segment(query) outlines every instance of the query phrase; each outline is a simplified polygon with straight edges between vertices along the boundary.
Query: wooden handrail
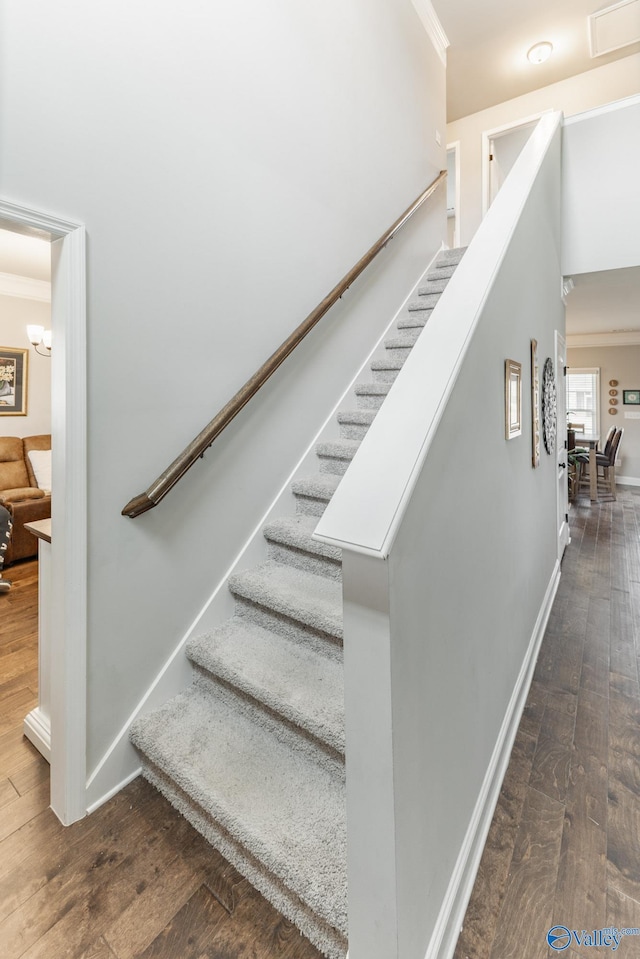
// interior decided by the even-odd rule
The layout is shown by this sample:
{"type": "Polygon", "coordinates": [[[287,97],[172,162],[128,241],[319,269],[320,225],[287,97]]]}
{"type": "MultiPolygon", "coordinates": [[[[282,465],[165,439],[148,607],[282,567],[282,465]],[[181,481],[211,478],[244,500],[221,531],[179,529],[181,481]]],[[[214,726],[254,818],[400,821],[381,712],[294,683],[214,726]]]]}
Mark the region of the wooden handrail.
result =
{"type": "Polygon", "coordinates": [[[282,344],[161,475],[151,485],[146,491],[133,498],[122,510],[122,514],[133,518],[155,507],[222,432],[319,321],[349,288],[356,279],[446,178],[448,171],[442,171],[431,183],[282,344]]]}

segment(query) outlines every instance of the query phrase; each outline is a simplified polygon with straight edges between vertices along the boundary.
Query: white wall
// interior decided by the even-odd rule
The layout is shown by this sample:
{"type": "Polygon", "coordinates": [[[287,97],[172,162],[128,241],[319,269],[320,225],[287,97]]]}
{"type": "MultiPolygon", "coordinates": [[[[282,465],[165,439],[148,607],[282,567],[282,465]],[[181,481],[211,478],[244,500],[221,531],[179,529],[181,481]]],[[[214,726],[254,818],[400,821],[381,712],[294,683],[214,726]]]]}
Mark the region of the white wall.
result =
{"type": "Polygon", "coordinates": [[[626,419],[625,413],[640,412],[640,407],[623,404],[623,390],[640,389],[640,346],[621,346],[573,348],[569,346],[567,354],[568,366],[576,368],[600,368],[600,431],[603,436],[612,425],[625,430],[619,454],[619,460],[615,471],[620,476],[640,486],[640,419],[626,419]],[[618,413],[614,416],[608,415],[610,382],[613,378],[618,380],[618,413]]]}
{"type": "Polygon", "coordinates": [[[474,234],[482,218],[482,162],[481,149],[483,132],[509,124],[549,109],[560,110],[569,116],[640,92],[640,53],[625,58],[499,104],[451,123],[447,127],[447,141],[461,140],[461,244],[466,245],[474,234]]]}
{"type": "Polygon", "coordinates": [[[134,521],[119,516],[124,503],[147,487],[445,164],[444,148],[436,146],[435,129],[445,130],[445,71],[409,0],[331,0],[319,6],[288,0],[226,4],[115,1],[100,11],[80,0],[36,1],[5,8],[2,39],[5,81],[0,142],[1,194],[8,200],[85,223],[88,239],[89,621],[88,652],[88,769],[90,773],[226,570],[326,414],[445,235],[444,192],[379,259],[379,263],[340,304],[160,507],[134,521]]]}
{"type": "Polygon", "coordinates": [[[11,436],[28,436],[51,432],[51,361],[49,357],[37,355],[28,340],[26,334],[26,324],[38,324],[50,329],[50,303],[13,296],[0,295],[0,347],[10,347],[14,349],[28,349],[28,379],[27,416],[0,416],[0,435],[11,436]]]}
{"type": "Polygon", "coordinates": [[[562,196],[563,236],[562,268],[565,275],[640,266],[640,190],[638,186],[638,170],[640,166],[640,95],[609,109],[577,116],[566,122],[563,133],[563,173],[562,196]]]}
{"type": "Polygon", "coordinates": [[[452,955],[524,702],[558,578],[556,490],[557,458],[542,449],[540,467],[532,468],[530,343],[536,338],[540,368],[555,352],[554,331],[564,332],[564,308],[560,295],[560,200],[561,144],[560,114],[545,116],[523,151],[402,370],[316,530],[320,539],[342,545],[345,604],[345,677],[349,843],[350,959],[435,959],[452,955]],[[505,441],[505,359],[522,363],[522,436],[505,441]]]}

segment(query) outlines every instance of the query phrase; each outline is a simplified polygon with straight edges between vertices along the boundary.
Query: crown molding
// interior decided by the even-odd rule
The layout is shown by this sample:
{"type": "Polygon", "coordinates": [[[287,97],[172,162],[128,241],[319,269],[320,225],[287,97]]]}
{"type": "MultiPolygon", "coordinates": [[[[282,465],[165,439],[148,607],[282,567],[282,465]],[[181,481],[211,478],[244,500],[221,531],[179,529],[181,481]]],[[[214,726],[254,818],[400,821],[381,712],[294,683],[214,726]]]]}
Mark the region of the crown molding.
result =
{"type": "Polygon", "coordinates": [[[446,66],[446,51],[450,43],[434,8],[430,0],[412,0],[413,5],[442,63],[446,66]]]}
{"type": "Polygon", "coordinates": [[[46,302],[51,302],[51,283],[48,281],[36,279],[19,275],[0,272],[0,295],[10,296],[46,302]]]}
{"type": "Polygon", "coordinates": [[[617,332],[582,334],[568,334],[566,337],[567,348],[579,348],[621,346],[635,346],[640,345],[640,331],[629,331],[627,332],[617,332]]]}

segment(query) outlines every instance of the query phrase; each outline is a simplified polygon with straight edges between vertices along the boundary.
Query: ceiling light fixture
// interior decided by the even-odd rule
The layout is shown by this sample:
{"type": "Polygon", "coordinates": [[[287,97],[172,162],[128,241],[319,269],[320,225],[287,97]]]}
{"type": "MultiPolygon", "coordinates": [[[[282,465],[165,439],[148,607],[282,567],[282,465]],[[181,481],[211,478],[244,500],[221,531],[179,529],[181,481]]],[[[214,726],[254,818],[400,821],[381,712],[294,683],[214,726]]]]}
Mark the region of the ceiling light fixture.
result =
{"type": "Polygon", "coordinates": [[[39,325],[27,325],[27,335],[35,350],[40,355],[47,356],[51,356],[51,351],[52,335],[51,330],[45,330],[43,326],[39,325]],[[47,352],[42,352],[37,348],[42,345],[47,352]]]}
{"type": "Polygon", "coordinates": [[[534,64],[540,64],[546,61],[550,57],[553,50],[553,44],[547,41],[534,44],[527,52],[527,59],[534,64]]]}

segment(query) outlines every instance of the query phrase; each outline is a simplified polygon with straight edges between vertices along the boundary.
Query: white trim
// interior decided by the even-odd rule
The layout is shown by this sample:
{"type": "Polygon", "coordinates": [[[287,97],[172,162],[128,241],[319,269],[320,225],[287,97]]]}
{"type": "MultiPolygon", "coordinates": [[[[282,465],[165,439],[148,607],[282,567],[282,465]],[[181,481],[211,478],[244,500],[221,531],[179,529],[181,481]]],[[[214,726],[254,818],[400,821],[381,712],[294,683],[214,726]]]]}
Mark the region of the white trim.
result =
{"type": "Polygon", "coordinates": [[[436,12],[430,0],[412,0],[413,5],[442,63],[446,66],[446,54],[447,48],[451,45],[436,12]]]}
{"type": "Polygon", "coordinates": [[[640,477],[620,476],[616,475],[616,485],[622,485],[636,487],[640,486],[640,477]]]}
{"type": "Polygon", "coordinates": [[[0,272],[0,295],[22,298],[45,302],[50,302],[51,298],[51,285],[49,281],[37,279],[30,277],[7,273],[0,272]]]}
{"type": "Polygon", "coordinates": [[[617,346],[629,346],[640,345],[640,331],[631,331],[629,332],[618,332],[579,334],[567,334],[566,339],[568,349],[600,347],[617,346]]]}
{"type": "Polygon", "coordinates": [[[445,246],[441,245],[433,258],[421,271],[407,296],[394,315],[365,360],[284,482],[281,488],[225,573],[151,683],[87,780],[87,801],[90,812],[98,808],[116,793],[108,784],[119,780],[124,785],[134,777],[133,768],[139,769],[139,758],[129,739],[130,727],[139,716],[165,702],[190,684],[193,671],[183,651],[190,638],[211,628],[233,614],[234,604],[227,586],[230,576],[236,571],[263,562],[266,557],[263,529],[270,518],[282,510],[283,502],[294,502],[291,485],[294,478],[301,473],[311,460],[316,461],[316,446],[335,427],[337,412],[343,408],[353,408],[351,392],[377,351],[384,348],[384,342],[425,275],[433,266],[445,246]]]}
{"type": "Polygon", "coordinates": [[[25,718],[23,724],[23,733],[32,743],[49,763],[51,762],[51,731],[50,720],[42,711],[39,707],[35,707],[25,718]]]}
{"type": "Polygon", "coordinates": [[[128,785],[142,773],[142,769],[139,765],[121,781],[116,786],[112,787],[109,791],[87,807],[87,815],[90,815],[107,802],[128,785]]]}
{"type": "Polygon", "coordinates": [[[455,173],[454,198],[455,208],[455,221],[453,242],[455,248],[460,246],[461,195],[461,168],[460,164],[461,154],[461,140],[456,140],[446,146],[447,153],[454,152],[455,173]]]}
{"type": "Polygon", "coordinates": [[[640,104],[640,94],[636,94],[616,101],[613,101],[604,105],[564,118],[563,122],[563,126],[567,126],[579,122],[623,109],[640,104]]]}
{"type": "Polygon", "coordinates": [[[527,117],[483,131],[481,135],[481,164],[482,186],[482,217],[486,215],[491,204],[491,198],[490,194],[491,186],[490,176],[491,170],[489,158],[491,150],[491,141],[507,135],[515,130],[536,122],[546,113],[553,112],[552,110],[545,110],[527,117]]]}
{"type": "Polygon", "coordinates": [[[523,663],[510,700],[481,790],[426,953],[425,959],[452,959],[473,888],[484,847],[509,761],[536,664],[539,651],[560,580],[560,563],[556,560],[523,663]]]}
{"type": "Polygon", "coordinates": [[[87,581],[86,545],[87,529],[86,500],[86,272],[85,231],[83,226],[42,212],[28,209],[0,199],[0,219],[4,228],[33,233],[57,241],[52,274],[52,328],[55,332],[56,348],[52,356],[52,437],[54,486],[58,492],[52,502],[52,592],[54,598],[51,611],[51,807],[65,826],[86,815],[86,613],[87,581]]]}

